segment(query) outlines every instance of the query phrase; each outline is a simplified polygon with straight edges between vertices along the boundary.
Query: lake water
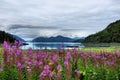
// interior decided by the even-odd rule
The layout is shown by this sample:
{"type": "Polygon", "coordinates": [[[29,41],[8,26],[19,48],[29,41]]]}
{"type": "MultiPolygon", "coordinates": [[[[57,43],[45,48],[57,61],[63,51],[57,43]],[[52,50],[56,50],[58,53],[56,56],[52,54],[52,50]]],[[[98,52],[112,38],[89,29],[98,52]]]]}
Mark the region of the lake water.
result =
{"type": "Polygon", "coordinates": [[[37,49],[54,49],[67,48],[71,48],[71,46],[74,47],[72,46],[77,46],[81,48],[85,46],[84,45],[80,43],[64,42],[65,43],[61,42],[27,42],[29,45],[22,46],[22,49],[30,49],[28,48],[37,49]]]}

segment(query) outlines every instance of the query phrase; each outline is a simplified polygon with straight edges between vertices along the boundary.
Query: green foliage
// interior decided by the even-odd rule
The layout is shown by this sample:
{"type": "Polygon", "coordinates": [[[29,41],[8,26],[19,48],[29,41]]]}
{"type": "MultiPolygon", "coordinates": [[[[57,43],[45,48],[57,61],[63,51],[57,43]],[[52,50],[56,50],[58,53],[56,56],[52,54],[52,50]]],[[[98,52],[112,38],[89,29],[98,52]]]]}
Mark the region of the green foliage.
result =
{"type": "Polygon", "coordinates": [[[24,68],[22,70],[22,80],[27,80],[27,70],[28,69],[24,68]]]}
{"type": "Polygon", "coordinates": [[[32,80],[39,80],[39,76],[40,72],[38,70],[34,70],[36,71],[32,72],[32,77],[31,75],[32,80]]]}
{"type": "Polygon", "coordinates": [[[100,67],[94,68],[89,67],[85,69],[84,72],[85,75],[83,76],[85,77],[84,80],[119,80],[120,78],[120,77],[117,76],[120,74],[119,69],[117,70],[112,71],[107,69],[108,68],[102,68],[100,67]]]}
{"type": "Polygon", "coordinates": [[[4,31],[0,31],[0,43],[3,43],[6,39],[6,41],[11,42],[13,43],[15,39],[13,37],[11,34],[7,33],[4,31]]]}
{"type": "Polygon", "coordinates": [[[97,52],[95,53],[102,51],[110,52],[114,52],[114,50],[116,50],[120,51],[120,46],[112,46],[110,47],[87,47],[79,49],[85,52],[90,52],[88,51],[97,52]]]}
{"type": "Polygon", "coordinates": [[[10,68],[7,66],[6,65],[3,69],[3,70],[0,74],[0,80],[18,80],[18,75],[16,74],[18,74],[17,70],[15,66],[13,66],[10,68]]]}
{"type": "Polygon", "coordinates": [[[84,65],[80,63],[82,62],[79,58],[79,63],[78,67],[81,71],[82,75],[83,73],[84,79],[79,79],[82,80],[120,80],[120,66],[117,66],[117,68],[112,70],[112,68],[110,69],[106,66],[102,67],[100,66],[96,67],[92,64],[90,63],[92,62],[88,62],[86,67],[82,66],[84,65]]]}
{"type": "Polygon", "coordinates": [[[120,40],[120,20],[119,20],[115,22],[114,22],[107,26],[108,27],[104,29],[104,30],[97,33],[89,36],[85,38],[85,42],[88,43],[88,42],[91,43],[89,42],[94,43],[107,43],[118,42],[119,44],[120,40]]]}

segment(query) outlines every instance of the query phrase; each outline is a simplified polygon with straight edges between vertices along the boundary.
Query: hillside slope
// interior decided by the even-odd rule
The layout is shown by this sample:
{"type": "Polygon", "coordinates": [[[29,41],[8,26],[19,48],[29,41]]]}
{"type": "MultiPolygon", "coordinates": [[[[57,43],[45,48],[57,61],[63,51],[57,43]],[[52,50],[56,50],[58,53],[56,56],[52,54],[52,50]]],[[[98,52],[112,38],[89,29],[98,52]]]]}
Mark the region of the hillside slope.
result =
{"type": "Polygon", "coordinates": [[[11,34],[7,33],[4,31],[0,31],[0,43],[3,43],[4,41],[5,40],[11,43],[14,42],[15,38],[13,38],[13,36],[11,34]]]}
{"type": "Polygon", "coordinates": [[[95,34],[89,35],[91,36],[86,37],[84,42],[87,43],[109,43],[116,42],[120,43],[120,20],[117,20],[117,21],[110,24],[103,30],[95,34]]]}

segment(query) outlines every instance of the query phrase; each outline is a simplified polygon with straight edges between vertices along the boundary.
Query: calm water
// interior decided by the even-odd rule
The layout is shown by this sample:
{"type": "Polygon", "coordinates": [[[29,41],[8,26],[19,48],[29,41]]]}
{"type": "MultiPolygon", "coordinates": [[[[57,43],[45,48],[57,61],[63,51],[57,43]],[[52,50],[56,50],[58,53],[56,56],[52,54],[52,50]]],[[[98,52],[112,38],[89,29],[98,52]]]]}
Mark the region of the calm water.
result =
{"type": "Polygon", "coordinates": [[[71,48],[68,46],[77,46],[81,48],[85,46],[80,43],[76,43],[64,42],[65,43],[59,42],[26,42],[30,45],[26,45],[22,47],[22,49],[26,49],[30,48],[35,49],[54,49],[67,48],[71,48]]]}

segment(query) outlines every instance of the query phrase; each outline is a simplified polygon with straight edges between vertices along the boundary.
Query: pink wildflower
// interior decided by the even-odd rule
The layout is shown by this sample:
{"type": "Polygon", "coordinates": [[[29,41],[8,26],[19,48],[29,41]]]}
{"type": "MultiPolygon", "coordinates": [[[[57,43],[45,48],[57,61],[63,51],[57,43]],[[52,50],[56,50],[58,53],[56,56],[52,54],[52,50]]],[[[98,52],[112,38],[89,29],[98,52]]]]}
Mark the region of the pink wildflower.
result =
{"type": "Polygon", "coordinates": [[[18,69],[19,68],[23,67],[22,66],[22,65],[19,61],[17,64],[18,69]]]}
{"type": "Polygon", "coordinates": [[[57,60],[57,55],[56,53],[53,57],[53,61],[56,62],[57,60]]]}
{"type": "Polygon", "coordinates": [[[65,66],[69,65],[68,64],[68,60],[65,60],[64,63],[65,66]]]}
{"type": "Polygon", "coordinates": [[[1,67],[0,69],[0,73],[1,73],[3,69],[1,67]]]}

